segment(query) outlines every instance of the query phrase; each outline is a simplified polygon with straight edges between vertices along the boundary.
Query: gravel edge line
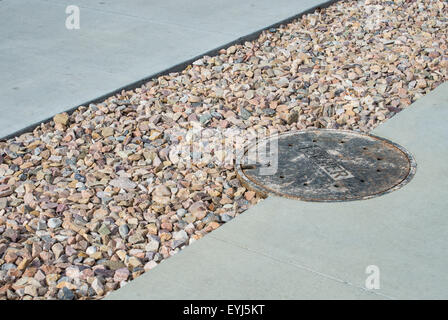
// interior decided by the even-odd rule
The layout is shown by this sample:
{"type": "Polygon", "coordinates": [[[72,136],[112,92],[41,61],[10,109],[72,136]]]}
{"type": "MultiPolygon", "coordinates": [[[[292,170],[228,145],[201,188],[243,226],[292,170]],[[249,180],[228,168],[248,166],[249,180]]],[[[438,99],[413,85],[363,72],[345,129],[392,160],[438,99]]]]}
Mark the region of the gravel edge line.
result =
{"type": "MultiPolygon", "coordinates": [[[[114,90],[64,111],[60,111],[59,113],[67,112],[70,115],[81,106],[98,103],[124,90],[124,91],[133,90],[150,81],[155,78],[166,75],[170,73],[178,72],[184,69],[195,61],[205,56],[214,56],[218,54],[220,50],[227,48],[233,45],[242,44],[247,41],[251,41],[257,39],[262,32],[269,29],[278,27],[282,25],[287,24],[295,20],[300,18],[304,15],[315,11],[318,9],[324,9],[341,0],[329,0],[301,12],[290,17],[241,37],[220,46],[179,63],[173,66],[148,76],[114,90]]],[[[47,123],[53,119],[54,115],[53,116],[34,123],[19,130],[0,138],[0,141],[6,141],[32,131],[43,123],[47,123]]]]}

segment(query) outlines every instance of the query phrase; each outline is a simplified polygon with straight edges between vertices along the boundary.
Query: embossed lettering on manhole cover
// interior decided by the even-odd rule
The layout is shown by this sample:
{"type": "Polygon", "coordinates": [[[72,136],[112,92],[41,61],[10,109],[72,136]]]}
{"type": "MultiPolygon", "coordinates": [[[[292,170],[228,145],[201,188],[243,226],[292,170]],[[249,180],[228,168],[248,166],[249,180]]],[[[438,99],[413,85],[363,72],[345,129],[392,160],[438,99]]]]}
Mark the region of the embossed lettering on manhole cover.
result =
{"type": "Polygon", "coordinates": [[[402,147],[388,140],[372,135],[351,131],[321,129],[291,132],[273,136],[257,142],[245,148],[243,153],[238,157],[236,165],[238,176],[245,186],[265,196],[272,194],[307,201],[344,201],[371,198],[398,189],[407,183],[414,176],[416,169],[416,164],[412,156],[402,147]]]}

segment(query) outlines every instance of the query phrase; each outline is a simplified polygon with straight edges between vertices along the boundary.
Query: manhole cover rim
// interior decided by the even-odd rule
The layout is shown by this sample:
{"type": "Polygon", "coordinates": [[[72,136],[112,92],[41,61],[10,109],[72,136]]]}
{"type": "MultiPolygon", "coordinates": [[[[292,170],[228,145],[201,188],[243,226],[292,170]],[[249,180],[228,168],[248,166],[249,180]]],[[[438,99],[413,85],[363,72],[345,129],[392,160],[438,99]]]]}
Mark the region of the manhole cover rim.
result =
{"type": "Polygon", "coordinates": [[[254,191],[261,196],[265,198],[270,195],[278,196],[291,199],[309,202],[343,202],[365,200],[381,196],[402,188],[405,185],[415,176],[417,168],[417,164],[413,155],[406,149],[400,145],[386,138],[380,137],[373,134],[364,132],[340,129],[305,129],[307,130],[302,130],[286,132],[275,135],[275,138],[279,139],[285,136],[309,132],[329,132],[344,133],[363,137],[369,137],[384,142],[397,149],[405,155],[409,162],[409,171],[405,178],[398,183],[386,190],[364,196],[340,199],[311,199],[293,195],[282,193],[264,186],[262,186],[251,179],[244,173],[244,170],[241,165],[243,159],[249,149],[273,138],[273,136],[268,136],[256,142],[249,141],[238,154],[235,162],[236,174],[243,186],[250,190],[254,191]]]}

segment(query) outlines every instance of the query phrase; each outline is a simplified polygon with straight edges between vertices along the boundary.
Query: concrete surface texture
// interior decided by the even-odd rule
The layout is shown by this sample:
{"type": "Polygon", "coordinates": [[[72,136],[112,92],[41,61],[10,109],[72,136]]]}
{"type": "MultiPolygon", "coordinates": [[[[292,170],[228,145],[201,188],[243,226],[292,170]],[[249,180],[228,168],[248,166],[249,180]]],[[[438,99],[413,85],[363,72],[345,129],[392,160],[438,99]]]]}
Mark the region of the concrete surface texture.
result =
{"type": "Polygon", "coordinates": [[[0,137],[4,137],[79,105],[213,49],[325,2],[317,0],[277,0],[275,7],[269,0],[197,0],[193,1],[173,0],[158,1],[154,0],[76,0],[1,0],[0,5],[0,97],[0,137]],[[70,5],[77,5],[80,10],[80,29],[68,30],[65,25],[67,17],[66,7],[70,5]]]}
{"type": "Polygon", "coordinates": [[[374,130],[374,134],[387,138],[403,146],[415,156],[418,165],[416,174],[412,181],[399,190],[373,199],[349,202],[325,203],[304,202],[271,196],[246,212],[125,286],[109,295],[106,299],[388,299],[448,299],[448,276],[446,272],[448,245],[446,238],[448,227],[448,200],[445,193],[448,188],[448,169],[445,162],[448,157],[448,128],[445,123],[448,116],[448,83],[444,83],[431,93],[374,130]],[[379,289],[366,289],[367,267],[373,265],[379,269],[379,289]]]}

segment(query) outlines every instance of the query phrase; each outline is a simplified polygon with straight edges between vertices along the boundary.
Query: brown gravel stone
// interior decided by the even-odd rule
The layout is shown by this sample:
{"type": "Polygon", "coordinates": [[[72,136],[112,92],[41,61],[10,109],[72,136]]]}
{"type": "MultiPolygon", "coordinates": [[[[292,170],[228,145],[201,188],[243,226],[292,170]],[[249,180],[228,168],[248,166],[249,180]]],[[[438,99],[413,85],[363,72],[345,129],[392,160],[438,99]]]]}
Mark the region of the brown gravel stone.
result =
{"type": "Polygon", "coordinates": [[[204,218],[207,213],[207,209],[204,203],[200,201],[194,203],[190,206],[189,211],[196,219],[200,219],[204,218]]]}
{"type": "MultiPolygon", "coordinates": [[[[66,113],[62,113],[54,116],[53,120],[56,124],[67,125],[69,119],[69,115],[66,113]]],[[[35,146],[33,146],[29,148],[33,148],[35,146]]]]}

